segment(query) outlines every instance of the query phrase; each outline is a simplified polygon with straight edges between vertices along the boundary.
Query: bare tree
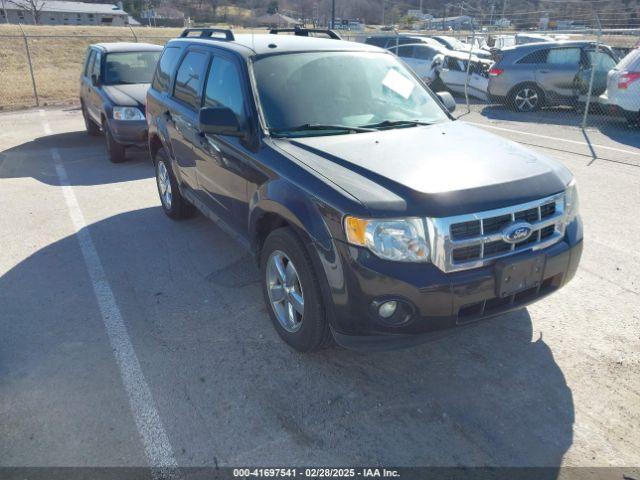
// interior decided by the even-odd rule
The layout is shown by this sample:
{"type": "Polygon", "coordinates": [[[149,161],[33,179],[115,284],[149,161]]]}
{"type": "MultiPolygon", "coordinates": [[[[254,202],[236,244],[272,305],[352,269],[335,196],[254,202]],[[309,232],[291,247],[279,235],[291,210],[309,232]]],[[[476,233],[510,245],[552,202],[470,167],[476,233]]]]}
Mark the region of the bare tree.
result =
{"type": "Polygon", "coordinates": [[[19,1],[13,0],[6,0],[11,4],[15,5],[19,9],[23,11],[28,12],[32,17],[36,25],[40,23],[41,13],[46,4],[46,0],[23,0],[19,1]]]}

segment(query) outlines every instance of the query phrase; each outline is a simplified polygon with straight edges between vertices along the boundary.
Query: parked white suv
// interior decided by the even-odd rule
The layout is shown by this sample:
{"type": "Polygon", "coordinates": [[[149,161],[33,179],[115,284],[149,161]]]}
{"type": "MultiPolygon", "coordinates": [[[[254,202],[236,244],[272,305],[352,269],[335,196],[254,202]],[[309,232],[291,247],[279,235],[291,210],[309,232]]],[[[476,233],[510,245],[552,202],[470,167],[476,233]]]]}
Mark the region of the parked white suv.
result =
{"type": "Polygon", "coordinates": [[[631,123],[640,123],[640,48],[636,48],[620,61],[608,74],[607,89],[600,99],[601,103],[609,106],[614,113],[622,115],[631,123]]]}

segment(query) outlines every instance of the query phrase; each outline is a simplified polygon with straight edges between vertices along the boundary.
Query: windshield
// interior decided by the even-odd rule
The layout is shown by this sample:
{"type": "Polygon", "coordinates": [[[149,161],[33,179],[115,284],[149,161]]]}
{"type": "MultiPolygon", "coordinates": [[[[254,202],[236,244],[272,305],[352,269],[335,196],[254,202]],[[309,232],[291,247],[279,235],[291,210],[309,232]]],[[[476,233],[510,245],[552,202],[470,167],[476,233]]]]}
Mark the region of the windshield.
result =
{"type": "Polygon", "coordinates": [[[630,68],[635,68],[637,63],[637,66],[640,66],[640,48],[630,52],[628,55],[623,58],[617,66],[617,70],[626,70],[630,68]]]}
{"type": "Polygon", "coordinates": [[[107,54],[105,66],[105,84],[110,85],[127,84],[150,83],[154,73],[161,51],[146,51],[144,52],[125,52],[111,53],[107,54]]]}
{"type": "Polygon", "coordinates": [[[469,46],[461,42],[455,38],[453,37],[447,37],[444,36],[436,38],[437,40],[441,40],[441,42],[450,48],[454,50],[463,50],[469,48],[469,46]]]}
{"type": "MultiPolygon", "coordinates": [[[[255,61],[254,70],[258,92],[267,126],[273,132],[293,131],[303,126],[333,125],[340,126],[338,133],[355,133],[343,127],[362,127],[399,128],[401,122],[432,123],[446,121],[448,117],[431,95],[393,55],[381,53],[345,52],[313,52],[269,56],[255,61]]],[[[296,135],[321,135],[323,130],[316,128],[301,132],[297,130],[296,135]]]]}

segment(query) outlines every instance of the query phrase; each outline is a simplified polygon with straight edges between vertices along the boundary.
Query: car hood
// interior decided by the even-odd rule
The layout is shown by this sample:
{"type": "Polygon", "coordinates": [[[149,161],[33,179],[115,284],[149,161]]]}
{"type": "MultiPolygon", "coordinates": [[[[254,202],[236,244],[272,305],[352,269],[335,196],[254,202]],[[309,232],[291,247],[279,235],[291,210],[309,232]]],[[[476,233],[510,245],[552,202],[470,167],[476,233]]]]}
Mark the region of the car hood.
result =
{"type": "Polygon", "coordinates": [[[114,105],[125,106],[144,107],[147,91],[150,85],[148,82],[143,84],[137,84],[117,85],[103,86],[104,93],[110,98],[114,105]]]}
{"type": "Polygon", "coordinates": [[[356,134],[274,140],[276,146],[292,156],[362,202],[372,214],[389,215],[397,214],[440,217],[487,210],[535,200],[563,191],[572,177],[571,173],[557,161],[507,140],[459,121],[452,121],[439,124],[356,134]]]}

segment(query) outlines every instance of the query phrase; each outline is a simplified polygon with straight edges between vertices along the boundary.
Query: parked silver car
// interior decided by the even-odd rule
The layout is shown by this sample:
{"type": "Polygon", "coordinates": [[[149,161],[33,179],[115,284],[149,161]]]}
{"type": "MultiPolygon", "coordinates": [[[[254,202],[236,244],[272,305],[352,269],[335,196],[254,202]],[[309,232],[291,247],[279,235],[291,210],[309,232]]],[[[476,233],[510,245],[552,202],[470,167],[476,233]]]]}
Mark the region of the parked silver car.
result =
{"type": "Polygon", "coordinates": [[[525,112],[535,111],[546,105],[565,105],[576,106],[584,100],[589,88],[592,66],[596,66],[592,95],[598,97],[606,88],[608,71],[616,66],[618,59],[610,47],[601,45],[597,52],[595,42],[579,41],[562,41],[530,44],[506,48],[496,53],[497,60],[489,72],[488,94],[491,101],[506,104],[518,111],[525,112]]]}

